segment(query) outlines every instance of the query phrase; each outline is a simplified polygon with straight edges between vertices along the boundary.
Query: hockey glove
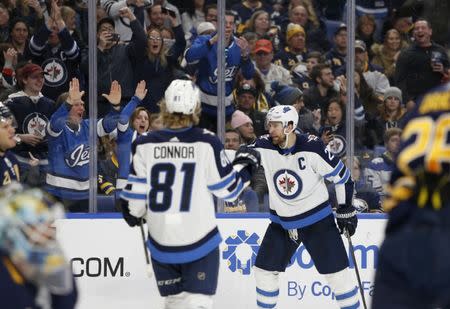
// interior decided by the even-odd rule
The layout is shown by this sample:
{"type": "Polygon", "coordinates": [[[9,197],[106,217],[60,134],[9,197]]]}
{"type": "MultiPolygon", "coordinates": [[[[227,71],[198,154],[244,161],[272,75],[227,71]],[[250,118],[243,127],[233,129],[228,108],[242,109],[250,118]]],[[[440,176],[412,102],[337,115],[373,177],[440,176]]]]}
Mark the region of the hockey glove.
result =
{"type": "Polygon", "coordinates": [[[338,226],[341,234],[343,234],[346,230],[349,234],[349,236],[351,236],[355,233],[357,225],[358,220],[356,215],[357,213],[356,209],[352,206],[346,206],[342,205],[337,209],[336,213],[336,217],[338,226]]]}
{"type": "Polygon", "coordinates": [[[260,165],[261,158],[259,152],[252,148],[245,146],[240,146],[236,153],[235,157],[232,163],[236,170],[240,171],[245,168],[252,176],[256,170],[260,165]]]}
{"type": "Polygon", "coordinates": [[[120,206],[123,216],[124,219],[129,226],[132,227],[139,225],[141,220],[130,214],[129,205],[127,200],[121,199],[120,200],[120,206]]]}

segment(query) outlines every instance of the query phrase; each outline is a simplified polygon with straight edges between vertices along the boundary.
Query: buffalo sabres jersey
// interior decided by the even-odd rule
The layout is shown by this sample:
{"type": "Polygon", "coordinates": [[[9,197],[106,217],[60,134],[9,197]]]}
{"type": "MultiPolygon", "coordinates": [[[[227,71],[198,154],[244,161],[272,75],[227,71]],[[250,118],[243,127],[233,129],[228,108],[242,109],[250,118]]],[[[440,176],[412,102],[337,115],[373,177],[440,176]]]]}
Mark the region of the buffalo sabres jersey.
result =
{"type": "Polygon", "coordinates": [[[227,201],[234,201],[243,190],[249,177],[234,170],[228,159],[222,144],[216,136],[205,129],[188,127],[183,129],[175,130],[160,130],[140,136],[132,144],[132,159],[129,178],[121,197],[128,201],[130,210],[137,205],[147,205],[147,221],[149,232],[148,246],[153,258],[163,263],[186,263],[201,258],[216,248],[222,241],[215,220],[215,214],[213,194],[227,201]]]}
{"type": "Polygon", "coordinates": [[[349,171],[341,161],[324,147],[323,143],[316,136],[296,133],[296,143],[289,149],[282,149],[272,143],[271,139],[268,135],[261,137],[255,142],[254,147],[261,153],[261,164],[264,168],[269,192],[270,218],[274,223],[279,223],[286,229],[301,228],[312,224],[324,218],[332,213],[327,188],[324,179],[336,183],[336,193],[339,205],[350,204],[353,191],[353,184],[349,171]]]}
{"type": "Polygon", "coordinates": [[[4,186],[9,184],[13,181],[15,181],[19,182],[20,180],[20,176],[18,163],[14,155],[8,151],[4,154],[4,155],[0,156],[0,165],[1,181],[0,186],[4,186]]]}
{"type": "MultiPolygon", "coordinates": [[[[402,133],[400,150],[397,156],[396,166],[392,174],[386,198],[383,204],[383,208],[388,211],[400,204],[408,205],[408,211],[419,208],[432,209],[436,211],[450,207],[450,82],[432,90],[423,96],[410,118],[402,133]]],[[[396,214],[392,211],[391,218],[396,214]]]]}

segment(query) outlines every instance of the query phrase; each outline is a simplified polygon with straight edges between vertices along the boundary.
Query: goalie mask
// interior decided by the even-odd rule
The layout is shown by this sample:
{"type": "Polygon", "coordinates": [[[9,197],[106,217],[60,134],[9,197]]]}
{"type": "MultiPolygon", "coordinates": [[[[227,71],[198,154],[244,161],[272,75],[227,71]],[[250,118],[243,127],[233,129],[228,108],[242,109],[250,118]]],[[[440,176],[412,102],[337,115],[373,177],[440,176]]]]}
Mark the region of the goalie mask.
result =
{"type": "Polygon", "coordinates": [[[168,112],[173,113],[179,113],[183,114],[188,115],[194,114],[196,108],[200,101],[200,93],[199,89],[195,84],[195,83],[189,80],[173,80],[165,92],[165,101],[166,107],[168,112]]]}
{"type": "Polygon", "coordinates": [[[63,208],[61,204],[56,202],[49,196],[41,190],[36,188],[30,189],[26,188],[18,183],[13,183],[0,190],[0,249],[6,252],[27,278],[34,279],[38,276],[49,275],[58,271],[63,267],[67,266],[61,250],[55,238],[55,229],[52,225],[56,219],[63,218],[64,214],[63,208]]]}

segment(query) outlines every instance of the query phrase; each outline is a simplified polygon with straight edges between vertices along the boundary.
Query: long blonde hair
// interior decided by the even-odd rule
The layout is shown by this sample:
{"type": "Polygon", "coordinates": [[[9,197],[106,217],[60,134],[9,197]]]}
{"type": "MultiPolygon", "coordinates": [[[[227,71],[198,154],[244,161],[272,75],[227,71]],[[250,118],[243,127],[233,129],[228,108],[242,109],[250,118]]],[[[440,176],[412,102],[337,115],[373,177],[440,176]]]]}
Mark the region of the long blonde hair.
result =
{"type": "Polygon", "coordinates": [[[160,113],[165,128],[171,128],[176,126],[187,127],[194,125],[198,125],[200,119],[201,107],[200,101],[197,105],[195,110],[193,114],[189,115],[178,113],[171,113],[167,111],[166,103],[163,98],[160,102],[160,113]]]}
{"type": "Polygon", "coordinates": [[[161,30],[158,28],[154,27],[150,27],[147,31],[147,39],[153,31],[158,33],[161,38],[161,47],[159,53],[155,55],[151,53],[150,52],[148,48],[148,41],[147,44],[147,55],[148,59],[152,62],[159,60],[159,63],[164,67],[166,67],[168,63],[167,59],[167,55],[166,52],[164,48],[164,42],[161,30]]]}

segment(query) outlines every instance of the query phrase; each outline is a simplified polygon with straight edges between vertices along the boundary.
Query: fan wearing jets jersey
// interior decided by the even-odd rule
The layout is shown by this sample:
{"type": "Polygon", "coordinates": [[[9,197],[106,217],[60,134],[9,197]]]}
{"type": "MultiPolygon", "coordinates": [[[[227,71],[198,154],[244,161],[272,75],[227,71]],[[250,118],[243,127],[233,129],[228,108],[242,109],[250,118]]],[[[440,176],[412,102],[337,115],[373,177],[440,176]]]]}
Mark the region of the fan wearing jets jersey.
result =
{"type": "Polygon", "coordinates": [[[275,308],[279,292],[278,276],[280,272],[284,272],[292,256],[302,241],[310,254],[318,271],[325,276],[335,295],[336,300],[340,308],[359,308],[358,290],[349,269],[348,258],[339,231],[354,234],[357,224],[356,211],[352,205],[353,183],[349,171],[341,161],[326,149],[321,140],[316,136],[296,133],[298,114],[293,106],[279,105],[270,109],[266,117],[266,123],[269,134],[258,138],[253,146],[261,154],[261,164],[264,168],[269,191],[270,221],[256,259],[254,270],[256,284],[258,308],[275,308]],[[329,201],[325,180],[334,182],[339,206],[337,213],[337,228],[329,201]]]}
{"type": "Polygon", "coordinates": [[[141,135],[132,143],[132,158],[129,177],[125,188],[122,192],[122,207],[125,219],[130,226],[137,225],[142,217],[146,219],[149,233],[147,244],[151,254],[153,268],[160,294],[165,298],[165,309],[212,309],[212,296],[216,292],[219,266],[219,245],[221,241],[215,218],[213,194],[227,201],[234,201],[249,183],[254,170],[259,166],[259,153],[253,149],[241,147],[232,163],[229,162],[222,144],[214,134],[205,129],[194,127],[199,122],[200,106],[200,91],[192,81],[184,80],[174,80],[165,92],[165,98],[161,104],[161,112],[165,129],[141,135]]]}

